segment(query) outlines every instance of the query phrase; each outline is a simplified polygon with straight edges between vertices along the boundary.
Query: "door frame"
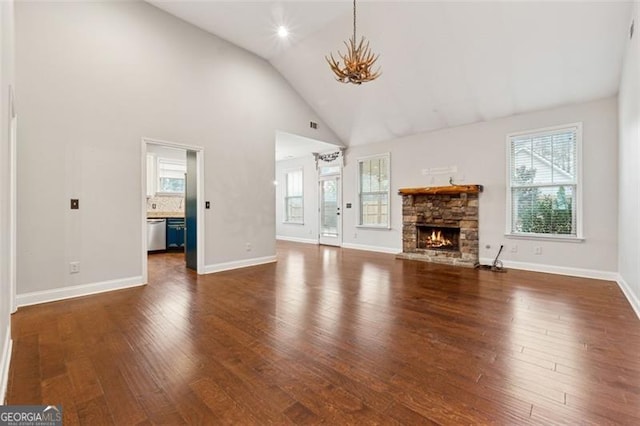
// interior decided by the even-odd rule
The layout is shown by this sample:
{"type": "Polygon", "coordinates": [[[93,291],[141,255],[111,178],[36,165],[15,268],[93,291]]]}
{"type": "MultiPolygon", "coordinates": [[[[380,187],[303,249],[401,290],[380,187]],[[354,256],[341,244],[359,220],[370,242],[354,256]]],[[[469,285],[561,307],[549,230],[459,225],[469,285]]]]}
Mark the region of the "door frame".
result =
{"type": "Polygon", "coordinates": [[[9,173],[10,177],[9,182],[9,263],[9,285],[10,289],[9,302],[10,313],[15,313],[17,310],[17,128],[17,123],[18,117],[14,103],[15,95],[13,86],[9,86],[9,173]]]}
{"type": "Polygon", "coordinates": [[[342,247],[343,241],[343,222],[342,199],[342,167],[340,167],[340,172],[338,173],[322,176],[320,176],[320,169],[318,169],[318,183],[317,187],[318,191],[318,244],[323,245],[329,245],[338,247],[342,247]],[[338,224],[337,223],[338,236],[336,239],[337,245],[322,243],[322,216],[323,212],[322,197],[322,182],[327,180],[337,179],[337,186],[336,184],[338,195],[336,200],[339,215],[338,224]]]}
{"type": "Polygon", "coordinates": [[[155,145],[186,150],[196,151],[196,155],[197,171],[196,175],[197,187],[197,207],[196,211],[197,235],[197,240],[196,244],[197,248],[197,274],[201,275],[205,273],[204,257],[205,251],[204,234],[205,236],[204,205],[204,148],[199,146],[190,145],[151,138],[143,137],[141,143],[141,156],[140,160],[141,168],[141,198],[142,260],[142,276],[144,285],[148,283],[147,238],[147,149],[148,145],[155,145]]]}

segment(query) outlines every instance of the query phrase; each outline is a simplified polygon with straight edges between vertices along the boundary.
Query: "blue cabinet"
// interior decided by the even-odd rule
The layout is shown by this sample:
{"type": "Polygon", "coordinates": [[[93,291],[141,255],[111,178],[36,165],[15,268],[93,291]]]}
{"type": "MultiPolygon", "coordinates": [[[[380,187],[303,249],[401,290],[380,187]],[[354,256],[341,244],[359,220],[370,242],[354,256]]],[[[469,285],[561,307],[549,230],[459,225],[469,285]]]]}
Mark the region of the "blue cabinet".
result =
{"type": "Polygon", "coordinates": [[[167,230],[166,234],[167,244],[167,250],[175,249],[179,249],[183,250],[185,245],[185,220],[182,218],[167,218],[167,230]]]}

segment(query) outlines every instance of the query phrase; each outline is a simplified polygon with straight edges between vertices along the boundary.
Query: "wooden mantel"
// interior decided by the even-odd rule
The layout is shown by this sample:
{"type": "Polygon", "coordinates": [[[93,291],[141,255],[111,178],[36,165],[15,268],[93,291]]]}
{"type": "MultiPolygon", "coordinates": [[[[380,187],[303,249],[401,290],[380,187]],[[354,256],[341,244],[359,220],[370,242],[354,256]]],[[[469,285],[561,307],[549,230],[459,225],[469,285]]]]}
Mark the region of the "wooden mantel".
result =
{"type": "Polygon", "coordinates": [[[398,190],[399,195],[455,195],[465,193],[470,193],[475,194],[483,191],[482,185],[449,185],[447,186],[430,187],[408,188],[402,188],[398,190]]]}

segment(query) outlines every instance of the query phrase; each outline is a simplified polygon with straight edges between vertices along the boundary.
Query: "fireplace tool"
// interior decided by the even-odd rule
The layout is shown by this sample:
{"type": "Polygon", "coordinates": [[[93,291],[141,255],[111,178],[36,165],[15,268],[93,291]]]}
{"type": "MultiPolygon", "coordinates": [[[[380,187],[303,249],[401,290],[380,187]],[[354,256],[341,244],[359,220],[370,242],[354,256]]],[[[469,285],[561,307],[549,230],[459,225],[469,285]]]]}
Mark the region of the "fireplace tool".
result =
{"type": "Polygon", "coordinates": [[[506,270],[504,269],[502,261],[499,260],[499,257],[502,251],[504,246],[502,245],[501,245],[497,254],[492,264],[490,265],[486,265],[476,264],[476,268],[482,269],[485,270],[490,270],[496,272],[506,272],[506,270]]]}

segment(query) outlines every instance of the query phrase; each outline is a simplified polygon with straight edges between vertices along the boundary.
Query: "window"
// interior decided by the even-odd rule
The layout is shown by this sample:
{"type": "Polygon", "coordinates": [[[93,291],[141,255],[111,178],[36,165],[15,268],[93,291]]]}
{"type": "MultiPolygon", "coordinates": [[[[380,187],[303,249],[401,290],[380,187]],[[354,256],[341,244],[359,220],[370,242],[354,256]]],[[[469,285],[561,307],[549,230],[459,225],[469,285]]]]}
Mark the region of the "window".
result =
{"type": "Polygon", "coordinates": [[[337,166],[323,166],[319,167],[319,176],[326,176],[340,174],[341,170],[341,169],[339,165],[337,166]]]}
{"type": "Polygon", "coordinates": [[[184,194],[185,190],[185,183],[186,163],[185,161],[163,158],[158,158],[158,167],[157,171],[158,175],[158,192],[168,194],[184,194]]]}
{"type": "Polygon", "coordinates": [[[579,219],[581,215],[580,208],[580,172],[581,123],[554,128],[509,135],[509,185],[508,192],[510,219],[508,233],[514,235],[547,236],[581,238],[579,219]]]}
{"type": "Polygon", "coordinates": [[[297,170],[290,171],[285,174],[286,189],[285,198],[285,222],[292,223],[302,224],[304,216],[303,213],[303,172],[301,168],[297,170]]]}
{"type": "Polygon", "coordinates": [[[390,157],[388,154],[358,160],[359,215],[359,226],[384,227],[388,228],[390,225],[389,217],[390,163],[390,157]]]}

